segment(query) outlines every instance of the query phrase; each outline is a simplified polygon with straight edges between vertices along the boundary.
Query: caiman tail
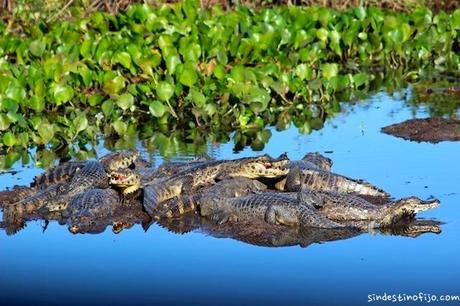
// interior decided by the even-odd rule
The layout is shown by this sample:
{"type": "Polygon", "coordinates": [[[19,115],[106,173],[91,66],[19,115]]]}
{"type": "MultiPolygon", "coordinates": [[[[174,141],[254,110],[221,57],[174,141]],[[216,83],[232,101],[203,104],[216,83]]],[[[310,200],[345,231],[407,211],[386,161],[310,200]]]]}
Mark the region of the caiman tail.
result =
{"type": "Polygon", "coordinates": [[[406,217],[413,218],[417,213],[439,207],[440,201],[436,199],[424,201],[416,197],[406,197],[408,198],[403,198],[395,202],[387,211],[380,222],[380,226],[388,226],[396,223],[400,220],[406,217]]]}
{"type": "Polygon", "coordinates": [[[15,186],[13,189],[0,192],[0,208],[2,207],[6,207],[7,205],[15,203],[33,195],[33,194],[37,192],[37,189],[35,188],[19,186],[15,186]]]}
{"type": "Polygon", "coordinates": [[[298,168],[290,169],[290,172],[287,177],[286,185],[287,191],[299,191],[301,187],[313,190],[329,191],[341,193],[352,193],[371,196],[388,198],[389,194],[383,190],[363,180],[357,180],[331,172],[305,169],[301,170],[298,168]]]}
{"type": "Polygon", "coordinates": [[[24,216],[26,214],[30,214],[36,212],[45,205],[46,201],[53,198],[57,196],[62,189],[62,184],[58,184],[51,186],[44,190],[42,190],[33,195],[15,203],[10,205],[5,206],[4,211],[4,220],[12,220],[16,218],[24,216]]]}

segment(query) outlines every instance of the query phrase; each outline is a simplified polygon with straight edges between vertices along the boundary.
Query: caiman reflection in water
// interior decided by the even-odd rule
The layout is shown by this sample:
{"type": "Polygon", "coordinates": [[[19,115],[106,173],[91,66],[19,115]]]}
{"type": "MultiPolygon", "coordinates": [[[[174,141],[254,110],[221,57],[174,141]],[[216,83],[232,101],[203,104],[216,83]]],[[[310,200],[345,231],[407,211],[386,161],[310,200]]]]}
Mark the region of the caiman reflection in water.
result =
{"type": "MultiPolygon", "coordinates": [[[[117,234],[134,226],[142,226],[147,233],[151,226],[158,225],[169,231],[180,235],[192,232],[199,232],[217,238],[224,238],[237,240],[252,245],[266,247],[283,247],[294,246],[307,247],[313,244],[353,238],[365,233],[411,237],[415,238],[427,233],[441,234],[441,223],[433,220],[422,220],[412,219],[402,220],[397,224],[381,229],[370,228],[366,231],[365,221],[359,228],[352,227],[329,229],[291,227],[280,225],[272,225],[259,220],[246,220],[236,223],[217,224],[211,220],[202,217],[195,213],[190,213],[178,218],[165,218],[154,221],[143,211],[140,201],[138,206],[122,207],[111,214],[100,218],[94,218],[76,226],[69,226],[69,232],[76,234],[97,234],[106,231],[110,226],[113,232],[117,234]]],[[[9,234],[14,234],[25,227],[29,220],[44,220],[43,230],[45,231],[49,222],[57,222],[62,225],[67,224],[67,220],[57,213],[50,213],[44,217],[34,213],[24,217],[21,223],[13,224],[1,224],[2,229],[9,234]]]]}

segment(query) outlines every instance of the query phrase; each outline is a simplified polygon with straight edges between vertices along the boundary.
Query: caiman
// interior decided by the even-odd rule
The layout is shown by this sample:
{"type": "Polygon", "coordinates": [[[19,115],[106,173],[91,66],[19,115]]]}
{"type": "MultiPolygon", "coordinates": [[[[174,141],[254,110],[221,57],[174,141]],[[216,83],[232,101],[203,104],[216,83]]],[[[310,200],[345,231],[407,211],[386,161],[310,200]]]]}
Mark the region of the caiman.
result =
{"type": "MultiPolygon", "coordinates": [[[[291,169],[299,168],[299,169],[323,171],[327,171],[327,172],[331,171],[332,164],[333,164],[332,160],[322,155],[318,152],[312,152],[307,154],[300,160],[290,160],[286,167],[286,168],[291,169]]],[[[282,191],[285,190],[286,183],[287,177],[276,183],[275,188],[282,191]]],[[[292,182],[291,180],[291,184],[295,184],[292,182]]]]}
{"type": "Polygon", "coordinates": [[[155,218],[158,219],[165,217],[170,218],[178,217],[189,212],[195,211],[199,208],[201,199],[203,197],[210,196],[230,198],[237,197],[241,197],[253,192],[266,190],[267,186],[260,182],[254,179],[250,179],[242,177],[238,177],[236,178],[222,180],[211,186],[202,188],[191,194],[181,195],[172,199],[165,201],[158,205],[155,214],[155,218]]]}
{"type": "Polygon", "coordinates": [[[267,155],[262,156],[243,158],[232,160],[211,161],[182,171],[171,177],[159,181],[155,181],[151,184],[147,184],[144,188],[144,206],[149,215],[155,216],[155,209],[159,203],[173,198],[184,193],[196,190],[199,188],[211,185],[220,180],[237,177],[256,178],[264,177],[267,178],[276,178],[286,175],[288,171],[284,166],[288,163],[288,159],[286,155],[282,155],[278,159],[274,159],[267,155]]]}
{"type": "Polygon", "coordinates": [[[360,195],[385,198],[389,198],[389,194],[381,189],[363,180],[357,180],[331,172],[322,170],[296,167],[291,168],[286,178],[286,183],[284,187],[284,191],[299,191],[302,186],[311,190],[326,191],[341,193],[352,193],[360,195]]]}
{"type": "Polygon", "coordinates": [[[417,213],[438,207],[440,202],[436,199],[425,201],[415,197],[408,197],[383,205],[375,205],[358,196],[325,191],[303,190],[298,195],[298,200],[302,203],[316,207],[322,215],[337,222],[348,221],[373,221],[368,225],[375,228],[389,226],[395,224],[406,217],[413,218],[417,213]]]}
{"type": "Polygon", "coordinates": [[[263,192],[248,195],[244,197],[234,198],[218,198],[211,196],[203,197],[200,202],[200,214],[205,217],[209,217],[218,223],[222,224],[228,221],[235,222],[242,219],[250,219],[263,220],[270,224],[279,224],[291,226],[298,226],[304,228],[308,227],[319,228],[343,228],[345,226],[330,220],[313,207],[309,205],[302,205],[298,200],[283,196],[273,192],[263,192]]]}
{"type": "Polygon", "coordinates": [[[86,162],[76,161],[67,162],[52,168],[34,178],[33,182],[28,186],[15,186],[13,189],[0,192],[0,207],[15,203],[32,196],[56,184],[64,182],[68,180],[74,176],[76,172],[83,168],[86,162]]]}
{"type": "Polygon", "coordinates": [[[69,215],[67,222],[68,228],[71,233],[99,233],[104,231],[106,227],[111,225],[113,233],[119,233],[124,229],[133,226],[134,224],[146,221],[149,217],[143,210],[142,204],[137,197],[123,200],[120,196],[119,193],[112,189],[99,189],[95,188],[79,194],[72,199],[65,213],[69,215]]]}
{"type": "MultiPolygon", "coordinates": [[[[73,175],[70,180],[53,184],[46,188],[40,190],[31,196],[20,201],[4,207],[4,220],[17,220],[23,213],[41,209],[43,213],[55,211],[61,211],[65,209],[73,196],[90,189],[95,188],[108,188],[119,179],[111,176],[117,169],[121,169],[129,167],[138,158],[139,154],[137,151],[128,151],[113,153],[105,156],[96,161],[87,161],[84,166],[73,175]]],[[[126,188],[123,186],[119,186],[125,195],[139,188],[130,185],[126,188]]],[[[55,172],[51,171],[50,175],[55,172]]]]}

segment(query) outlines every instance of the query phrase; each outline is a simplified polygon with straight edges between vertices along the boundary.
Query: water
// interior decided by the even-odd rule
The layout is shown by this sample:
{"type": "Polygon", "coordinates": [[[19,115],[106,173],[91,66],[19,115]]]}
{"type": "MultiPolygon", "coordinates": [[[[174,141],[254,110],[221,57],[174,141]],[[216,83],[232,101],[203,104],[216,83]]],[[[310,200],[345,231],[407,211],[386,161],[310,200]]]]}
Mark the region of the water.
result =
{"type": "MultiPolygon", "coordinates": [[[[369,100],[346,107],[344,112],[326,123],[325,128],[310,135],[300,135],[295,128],[280,132],[273,130],[273,135],[263,152],[276,156],[286,150],[293,159],[301,158],[307,150],[325,152],[334,162],[333,171],[353,177],[365,179],[390,192],[396,198],[413,195],[423,198],[435,197],[441,199],[441,207],[419,216],[444,222],[441,235],[426,234],[417,238],[364,234],[351,239],[312,245],[307,248],[297,246],[273,248],[250,245],[233,239],[217,238],[198,232],[176,235],[154,224],[145,234],[140,225],[116,235],[109,230],[97,235],[71,235],[65,227],[52,222],[43,234],[41,222],[30,222],[25,230],[11,237],[0,231],[0,305],[7,305],[148,305],[361,305],[368,304],[368,294],[443,294],[460,295],[460,243],[460,202],[458,154],[460,142],[443,142],[436,145],[404,141],[379,132],[381,127],[413,117],[414,113],[397,97],[390,97],[384,93],[379,93],[369,100]]],[[[25,185],[40,171],[32,168],[18,168],[16,175],[6,174],[1,176],[0,189],[20,183],[25,185]]],[[[218,158],[232,158],[254,155],[250,148],[235,154],[231,144],[210,147],[211,154],[218,158]]],[[[422,108],[414,112],[417,117],[427,117],[427,110],[422,108]]]]}

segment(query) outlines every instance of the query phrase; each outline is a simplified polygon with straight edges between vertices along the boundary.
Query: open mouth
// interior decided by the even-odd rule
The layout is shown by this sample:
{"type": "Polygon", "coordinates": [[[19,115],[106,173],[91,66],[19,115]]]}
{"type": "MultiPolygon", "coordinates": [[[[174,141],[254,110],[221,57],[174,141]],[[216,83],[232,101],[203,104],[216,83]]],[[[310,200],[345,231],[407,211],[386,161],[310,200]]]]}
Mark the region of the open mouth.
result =
{"type": "Polygon", "coordinates": [[[272,164],[270,163],[264,163],[264,167],[267,169],[268,169],[272,168],[272,164]]]}

